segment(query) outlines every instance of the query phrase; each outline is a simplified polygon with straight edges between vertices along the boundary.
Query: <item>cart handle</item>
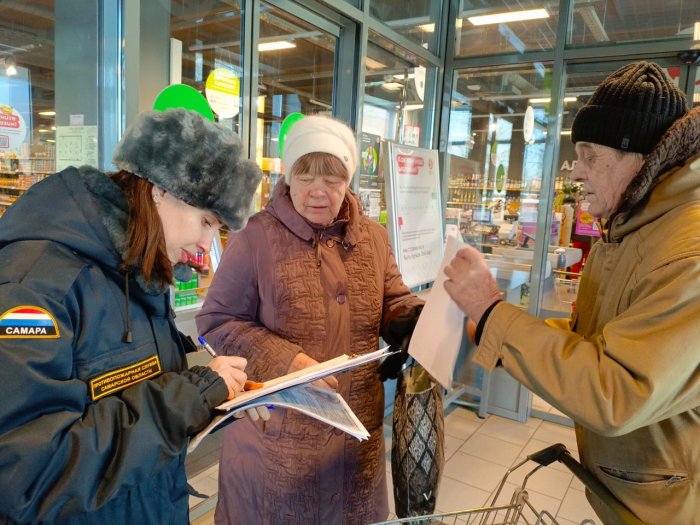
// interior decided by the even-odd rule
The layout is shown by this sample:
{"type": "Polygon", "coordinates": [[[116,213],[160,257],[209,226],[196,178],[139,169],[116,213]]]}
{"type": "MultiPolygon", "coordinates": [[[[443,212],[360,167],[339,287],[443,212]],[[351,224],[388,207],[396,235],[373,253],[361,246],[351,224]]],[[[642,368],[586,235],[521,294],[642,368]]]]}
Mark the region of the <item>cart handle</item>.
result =
{"type": "Polygon", "coordinates": [[[619,501],[609,489],[575,459],[571,455],[567,448],[563,444],[558,443],[527,456],[527,459],[537,463],[542,466],[547,466],[555,461],[559,461],[568,467],[571,471],[580,481],[609,507],[624,524],[629,525],[645,525],[645,523],[638,518],[624,505],[619,501]]]}

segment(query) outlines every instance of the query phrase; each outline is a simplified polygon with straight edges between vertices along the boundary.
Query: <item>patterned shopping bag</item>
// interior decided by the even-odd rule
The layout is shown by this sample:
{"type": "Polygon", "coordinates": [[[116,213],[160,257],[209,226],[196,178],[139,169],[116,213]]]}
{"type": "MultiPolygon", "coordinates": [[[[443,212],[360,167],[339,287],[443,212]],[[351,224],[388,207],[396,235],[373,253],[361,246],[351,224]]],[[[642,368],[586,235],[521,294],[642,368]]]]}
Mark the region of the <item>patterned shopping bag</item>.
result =
{"type": "Polygon", "coordinates": [[[394,403],[392,449],[391,453],[393,488],[396,514],[400,518],[434,513],[440,477],[444,464],[444,414],[441,388],[419,364],[407,368],[399,375],[394,403]]]}

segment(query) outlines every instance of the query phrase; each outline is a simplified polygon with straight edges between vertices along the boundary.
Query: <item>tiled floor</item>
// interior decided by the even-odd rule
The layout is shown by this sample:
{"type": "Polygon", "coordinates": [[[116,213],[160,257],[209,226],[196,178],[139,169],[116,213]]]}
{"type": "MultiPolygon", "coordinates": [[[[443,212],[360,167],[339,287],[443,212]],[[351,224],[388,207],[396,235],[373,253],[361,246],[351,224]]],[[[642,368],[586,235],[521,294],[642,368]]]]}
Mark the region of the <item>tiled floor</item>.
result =
{"type": "MultiPolygon", "coordinates": [[[[458,511],[490,505],[494,492],[509,467],[520,461],[528,455],[551,444],[561,442],[577,457],[573,428],[531,417],[525,424],[491,415],[482,420],[471,410],[453,405],[446,411],[445,428],[446,462],[439,491],[436,512],[458,511]]],[[[588,519],[587,524],[599,523],[585,498],[583,485],[561,464],[553,464],[538,471],[527,482],[529,500],[537,511],[548,511],[560,525],[580,524],[588,519]]],[[[220,438],[215,433],[188,460],[190,483],[199,491],[210,496],[216,493],[218,469],[216,461],[220,438]]],[[[193,525],[213,525],[214,498],[205,500],[190,498],[193,525]]],[[[507,504],[515,490],[522,482],[525,474],[531,470],[528,464],[510,474],[497,504],[507,504]]],[[[387,469],[389,482],[390,508],[392,513],[390,452],[387,452],[387,469]]],[[[387,451],[390,450],[391,429],[389,423],[385,427],[387,451]]],[[[463,524],[467,522],[458,518],[447,523],[463,524]]],[[[547,406],[544,411],[554,410],[547,406]]]]}

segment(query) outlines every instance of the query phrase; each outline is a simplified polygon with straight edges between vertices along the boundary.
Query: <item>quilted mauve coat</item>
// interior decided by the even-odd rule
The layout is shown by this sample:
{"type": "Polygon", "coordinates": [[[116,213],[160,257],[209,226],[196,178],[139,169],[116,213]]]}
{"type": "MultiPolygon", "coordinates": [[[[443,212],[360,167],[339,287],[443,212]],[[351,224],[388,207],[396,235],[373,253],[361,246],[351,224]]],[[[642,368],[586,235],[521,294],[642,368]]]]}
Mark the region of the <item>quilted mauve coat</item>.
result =
{"type": "MultiPolygon", "coordinates": [[[[263,382],[287,373],[294,356],[302,351],[319,362],[347,353],[366,353],[377,349],[379,334],[388,321],[404,310],[420,304],[403,283],[384,228],[362,215],[356,197],[348,191],[336,222],[325,228],[314,227],[296,212],[290,199],[288,186],[281,179],[266,209],[252,217],[244,230],[232,235],[197,321],[198,330],[219,353],[246,357],[249,378],[263,382]]],[[[245,418],[226,427],[220,467],[220,484],[216,524],[363,524],[386,519],[388,512],[383,424],[384,392],[376,370],[376,362],[337,376],[340,392],[371,435],[365,443],[299,412],[276,408],[266,424],[245,418]]]]}

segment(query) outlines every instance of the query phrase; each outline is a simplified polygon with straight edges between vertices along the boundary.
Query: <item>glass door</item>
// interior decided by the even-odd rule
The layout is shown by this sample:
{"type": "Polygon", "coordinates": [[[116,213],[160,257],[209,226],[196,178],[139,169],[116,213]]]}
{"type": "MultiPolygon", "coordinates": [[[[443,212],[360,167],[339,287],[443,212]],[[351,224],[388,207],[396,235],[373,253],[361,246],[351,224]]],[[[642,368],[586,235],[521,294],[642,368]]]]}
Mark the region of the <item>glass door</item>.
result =
{"type": "Polygon", "coordinates": [[[255,124],[255,157],[263,172],[263,180],[255,204],[255,211],[259,211],[269,200],[271,191],[283,172],[280,148],[280,137],[283,141],[287,125],[300,115],[309,115],[321,113],[333,114],[336,50],[339,30],[337,26],[325,24],[321,27],[310,22],[310,13],[284,11],[271,3],[261,2],[259,23],[257,120],[255,124]]]}
{"type": "MultiPolygon", "coordinates": [[[[486,258],[507,301],[526,309],[528,305],[534,253],[534,240],[540,233],[536,231],[545,166],[546,129],[550,113],[551,64],[537,62],[512,66],[465,69],[456,71],[453,86],[447,151],[446,232],[460,235],[464,241],[480,250],[486,258]]],[[[527,418],[529,392],[501,369],[485,375],[466,359],[455,378],[479,398],[480,414],[488,412],[520,420],[527,418]]],[[[548,277],[556,263],[553,249],[544,272],[548,277]]]]}

